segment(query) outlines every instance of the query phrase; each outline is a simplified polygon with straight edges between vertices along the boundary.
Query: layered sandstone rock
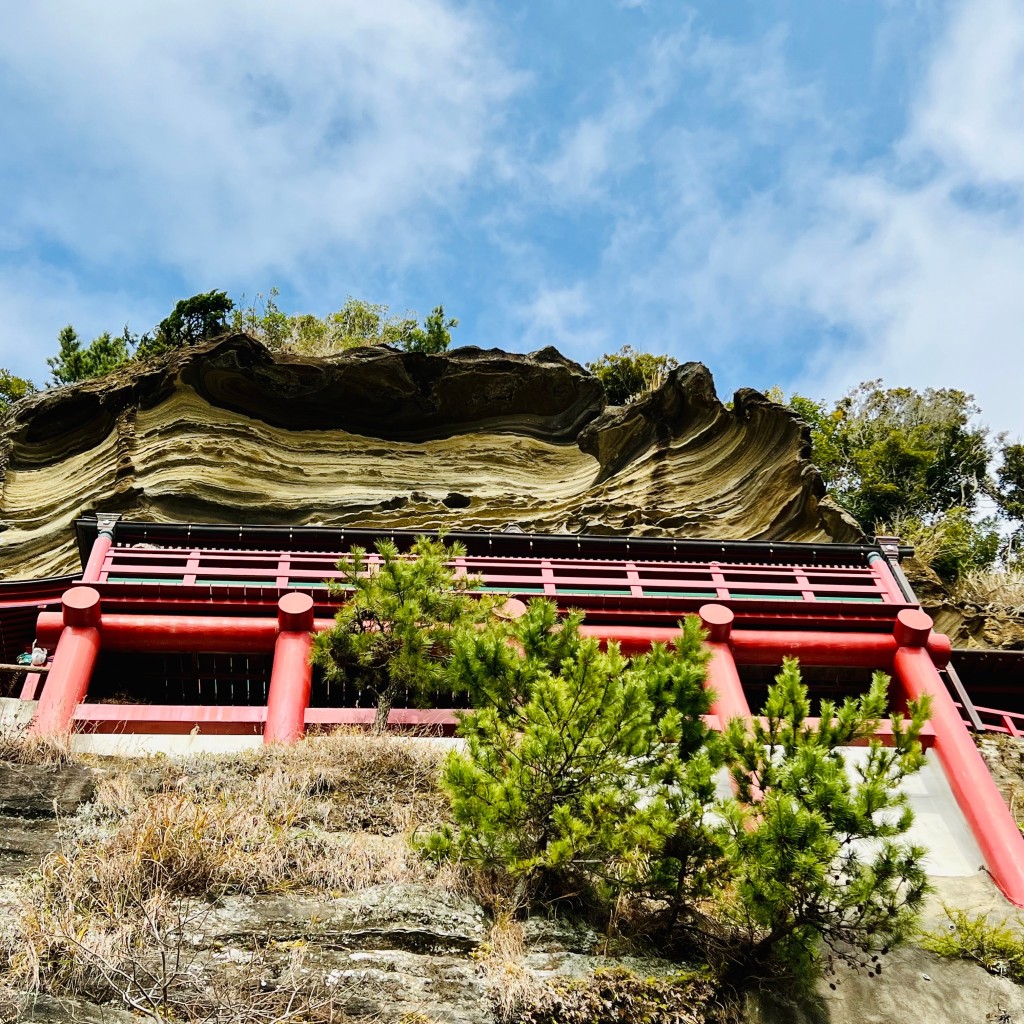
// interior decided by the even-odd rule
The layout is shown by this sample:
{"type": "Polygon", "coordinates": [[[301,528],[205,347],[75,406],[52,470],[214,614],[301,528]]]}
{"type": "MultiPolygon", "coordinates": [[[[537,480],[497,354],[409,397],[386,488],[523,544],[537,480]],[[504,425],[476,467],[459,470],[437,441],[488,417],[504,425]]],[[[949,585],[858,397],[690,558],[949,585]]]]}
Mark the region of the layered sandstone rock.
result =
{"type": "Polygon", "coordinates": [[[821,479],[809,462],[805,428],[789,412],[750,389],[738,392],[731,410],[718,401],[708,369],[694,362],[678,368],[658,391],[628,408],[607,408],[597,379],[550,348],[526,356],[464,347],[443,355],[401,353],[381,348],[358,349],[324,360],[272,353],[241,334],[158,361],[132,365],[106,378],[43,393],[16,406],[0,439],[0,572],[10,579],[74,572],[79,566],[70,526],[82,513],[115,512],[140,520],[496,530],[513,523],[528,531],[816,541],[860,539],[856,527],[825,500],[821,479]]]}

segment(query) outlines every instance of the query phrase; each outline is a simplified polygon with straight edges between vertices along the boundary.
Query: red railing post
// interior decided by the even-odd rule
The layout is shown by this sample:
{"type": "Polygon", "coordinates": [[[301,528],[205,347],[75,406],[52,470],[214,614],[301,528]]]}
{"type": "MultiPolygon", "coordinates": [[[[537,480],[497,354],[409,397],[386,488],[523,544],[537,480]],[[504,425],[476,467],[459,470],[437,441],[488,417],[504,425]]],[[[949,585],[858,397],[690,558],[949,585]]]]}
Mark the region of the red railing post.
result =
{"type": "Polygon", "coordinates": [[[998,789],[984,760],[974,743],[926,648],[933,622],[927,614],[917,609],[904,609],[898,614],[894,634],[898,645],[893,664],[895,676],[907,696],[915,699],[928,694],[931,698],[931,721],[935,734],[934,747],[959,806],[973,832],[993,878],[1006,897],[1017,906],[1024,906],[1024,840],[998,789]]]}
{"type": "Polygon", "coordinates": [[[751,713],[729,643],[734,617],[733,612],[725,606],[716,604],[705,604],[699,610],[699,617],[708,635],[706,643],[712,653],[708,666],[707,686],[714,691],[715,701],[711,709],[712,714],[719,716],[723,727],[731,719],[737,717],[749,718],[751,713]]]}
{"type": "Polygon", "coordinates": [[[61,634],[30,731],[38,735],[51,735],[70,731],[76,706],[84,700],[100,648],[100,596],[92,587],[77,587],[66,592],[62,598],[64,628],[61,634]]]}
{"type": "Polygon", "coordinates": [[[314,601],[309,595],[298,593],[284,595],[278,602],[279,633],[275,644],[273,665],[268,695],[267,714],[264,732],[264,743],[292,743],[303,737],[305,732],[305,713],[309,703],[312,675],[310,659],[314,621],[314,601]]]}

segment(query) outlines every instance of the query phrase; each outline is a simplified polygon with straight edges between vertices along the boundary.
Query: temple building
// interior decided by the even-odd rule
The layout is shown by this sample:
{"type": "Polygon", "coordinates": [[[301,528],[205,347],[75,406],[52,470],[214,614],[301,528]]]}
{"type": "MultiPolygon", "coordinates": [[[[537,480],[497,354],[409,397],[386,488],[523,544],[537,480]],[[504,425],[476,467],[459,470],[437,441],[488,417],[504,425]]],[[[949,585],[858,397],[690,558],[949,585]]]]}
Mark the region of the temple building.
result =
{"type": "MultiPolygon", "coordinates": [[[[353,544],[369,549],[383,536],[407,551],[416,535],[441,531],[467,549],[457,569],[481,578],[483,590],[517,599],[540,596],[587,613],[583,631],[635,653],[674,636],[684,614],[700,615],[712,653],[708,683],[717,696],[708,723],[715,728],[757,710],[784,656],[797,655],[814,699],[861,693],[875,669],[891,674],[893,706],[928,693],[933,711],[923,739],[954,813],[961,816],[993,878],[1012,902],[1024,906],[1024,841],[974,742],[972,733],[1024,731],[1024,707],[981,708],[957,672],[960,656],[922,608],[900,567],[901,550],[894,538],[865,539],[825,498],[798,421],[754,392],[739,393],[730,410],[717,401],[704,368],[683,367],[648,401],[609,411],[587,375],[555,354],[519,357],[490,353],[415,358],[376,350],[326,367],[276,360],[249,339],[235,338],[133,378],[63,390],[28,404],[7,427],[1,510],[5,532],[0,589],[0,648],[10,704],[36,734],[236,736],[259,742],[291,742],[313,730],[369,724],[375,711],[365,694],[327,680],[309,664],[312,633],[330,627],[337,605],[326,585],[353,544]],[[200,510],[195,522],[175,521],[175,511],[200,510]]],[[[426,707],[395,706],[390,726],[450,735],[461,697],[438,692],[426,707]]]]}

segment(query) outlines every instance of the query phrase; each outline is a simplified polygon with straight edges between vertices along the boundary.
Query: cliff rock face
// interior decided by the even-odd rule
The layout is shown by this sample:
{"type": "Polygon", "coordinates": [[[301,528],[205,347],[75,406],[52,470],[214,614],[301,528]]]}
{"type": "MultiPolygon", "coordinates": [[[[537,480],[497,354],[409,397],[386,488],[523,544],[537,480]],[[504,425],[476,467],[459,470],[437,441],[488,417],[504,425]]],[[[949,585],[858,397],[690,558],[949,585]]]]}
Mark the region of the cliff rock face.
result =
{"type": "Polygon", "coordinates": [[[606,408],[598,380],[551,348],[526,356],[464,347],[440,356],[367,348],[317,360],[270,352],[248,337],[237,335],[154,362],[131,366],[103,379],[42,393],[14,407],[0,440],[0,571],[8,578],[56,575],[79,568],[69,525],[83,513],[114,512],[140,520],[425,528],[501,529],[512,522],[527,531],[815,541],[860,539],[856,527],[824,499],[824,486],[810,462],[804,428],[789,412],[750,389],[738,392],[731,410],[718,401],[709,371],[696,362],[679,367],[659,390],[627,408],[606,408]]]}

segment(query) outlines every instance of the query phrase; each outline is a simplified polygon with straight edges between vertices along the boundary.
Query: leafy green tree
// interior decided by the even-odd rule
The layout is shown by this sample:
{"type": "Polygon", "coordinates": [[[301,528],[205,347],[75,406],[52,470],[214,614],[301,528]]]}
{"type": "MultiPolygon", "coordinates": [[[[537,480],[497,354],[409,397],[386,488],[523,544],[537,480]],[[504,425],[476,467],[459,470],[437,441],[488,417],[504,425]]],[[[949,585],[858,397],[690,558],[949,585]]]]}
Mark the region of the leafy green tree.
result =
{"type": "Polygon", "coordinates": [[[1003,441],[1000,446],[1001,463],[997,471],[993,496],[1001,510],[1009,519],[1024,523],[1024,443],[1003,441]]]}
{"type": "Polygon", "coordinates": [[[659,355],[638,351],[627,343],[617,352],[603,355],[596,361],[586,364],[588,370],[598,378],[605,390],[608,403],[613,406],[624,405],[639,398],[660,386],[671,371],[679,365],[677,360],[668,355],[659,355]]]}
{"type": "Polygon", "coordinates": [[[59,385],[69,384],[104,375],[122,365],[131,358],[131,347],[135,342],[126,325],[122,334],[115,336],[106,331],[84,347],[77,333],[71,325],[66,325],[58,335],[58,354],[47,359],[53,383],[59,385]]]}
{"type": "Polygon", "coordinates": [[[15,402],[36,390],[32,382],[14,375],[6,369],[0,368],[0,416],[4,413],[11,403],[15,402]]]}
{"type": "Polygon", "coordinates": [[[883,388],[878,380],[859,385],[832,406],[796,395],[788,403],[811,426],[812,456],[833,496],[870,532],[902,515],[928,519],[955,507],[973,512],[979,494],[985,489],[991,453],[985,428],[970,425],[979,410],[970,394],[954,389],[883,388]]]}
{"type": "Polygon", "coordinates": [[[258,294],[255,306],[234,311],[233,326],[254,336],[272,348],[291,347],[306,354],[324,356],[358,347],[385,345],[402,348],[407,351],[444,352],[451,343],[451,332],[458,324],[457,318],[446,318],[442,306],[436,307],[420,327],[415,315],[392,315],[387,305],[371,303],[349,296],[342,308],[321,318],[311,314],[286,315],[276,306],[277,289],[273,289],[265,303],[258,294]]]}
{"type": "Polygon", "coordinates": [[[455,572],[450,563],[466,554],[461,544],[445,545],[442,540],[418,537],[407,556],[401,555],[392,540],[378,540],[374,557],[358,546],[337,564],[343,579],[328,582],[331,595],[345,598],[331,629],[316,635],[312,662],[324,668],[328,679],[349,680],[372,695],[376,702],[375,733],[384,731],[393,703],[404,690],[414,702],[424,699],[448,680],[447,666],[460,633],[493,614],[495,599],[470,594],[479,586],[479,579],[455,572]]]}
{"type": "Polygon", "coordinates": [[[446,318],[443,306],[439,305],[424,319],[422,328],[415,326],[404,331],[399,343],[408,351],[436,354],[447,350],[451,342],[451,331],[457,327],[459,322],[457,318],[446,318]]]}
{"type": "Polygon", "coordinates": [[[246,333],[260,341],[270,349],[279,350],[285,347],[291,342],[293,334],[293,320],[298,319],[290,317],[279,308],[276,301],[280,291],[276,288],[271,288],[266,298],[258,292],[252,306],[236,305],[231,313],[231,327],[234,331],[246,333]]]}
{"type": "MultiPolygon", "coordinates": [[[[370,303],[350,297],[341,309],[328,315],[321,323],[322,343],[326,342],[329,351],[339,351],[357,347],[391,344],[397,344],[404,331],[415,329],[415,320],[401,319],[389,315],[387,305],[370,303]]],[[[313,326],[315,318],[307,317],[304,329],[312,336],[317,333],[313,326]]]]}
{"type": "Polygon", "coordinates": [[[213,290],[178,301],[170,315],[160,322],[153,336],[144,338],[140,343],[137,355],[144,358],[180,348],[199,344],[229,330],[228,317],[234,307],[234,302],[222,291],[213,290]]]}
{"type": "Polygon", "coordinates": [[[993,496],[1002,514],[1014,525],[1004,541],[1002,555],[1008,567],[1017,571],[1024,569],[1024,496],[1024,443],[1001,439],[1000,450],[1001,461],[993,488],[993,496]]]}
{"type": "Polygon", "coordinates": [[[887,676],[876,672],[868,693],[838,705],[823,699],[817,724],[809,723],[810,703],[796,659],[788,658],[769,693],[762,719],[730,721],[724,739],[737,796],[720,804],[722,876],[711,945],[723,958],[722,971],[728,979],[746,979],[774,971],[810,978],[831,958],[868,962],[908,935],[927,890],[923,849],[903,841],[913,816],[899,783],[924,764],[919,736],[929,711],[928,699],[908,702],[908,720],[891,716],[893,746],[885,747],[873,736],[886,709],[887,676]],[[852,771],[841,748],[868,740],[865,759],[852,771]]]}

